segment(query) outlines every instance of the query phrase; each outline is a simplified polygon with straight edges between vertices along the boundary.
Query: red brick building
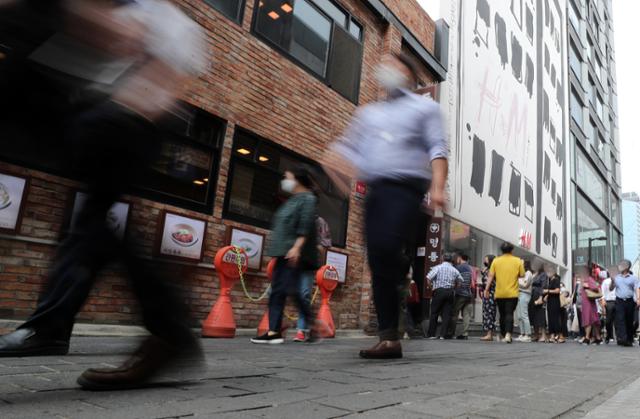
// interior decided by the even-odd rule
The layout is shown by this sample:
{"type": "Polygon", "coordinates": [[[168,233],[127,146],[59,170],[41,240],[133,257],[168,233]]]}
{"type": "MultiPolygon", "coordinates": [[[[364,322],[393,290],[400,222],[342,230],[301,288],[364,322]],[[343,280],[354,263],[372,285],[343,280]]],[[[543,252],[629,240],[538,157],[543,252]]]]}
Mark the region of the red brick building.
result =
{"type": "MultiPolygon", "coordinates": [[[[183,288],[199,322],[208,313],[218,294],[218,282],[213,264],[214,253],[227,242],[230,226],[265,234],[274,209],[280,172],[292,163],[303,162],[314,165],[327,145],[342,133],[357,106],[376,100],[383,94],[375,80],[374,69],[384,52],[404,50],[413,54],[424,67],[423,85],[443,81],[446,71],[434,53],[436,25],[414,0],[181,0],[177,3],[206,30],[208,69],[191,87],[185,99],[184,112],[179,112],[171,123],[176,134],[167,139],[160,159],[137,190],[124,198],[130,205],[125,238],[136,237],[142,244],[140,257],[164,264],[183,288]],[[156,247],[164,210],[207,221],[201,261],[178,261],[160,256],[156,247]]],[[[68,228],[76,193],[84,186],[73,177],[73,170],[61,164],[60,148],[38,144],[38,149],[17,142],[0,150],[0,172],[27,177],[30,181],[17,231],[0,233],[0,318],[23,319],[33,310],[61,234],[68,228]]],[[[346,201],[331,193],[330,181],[320,178],[325,190],[320,199],[320,214],[330,223],[335,250],[349,255],[346,282],[338,288],[331,303],[338,328],[359,328],[368,324],[371,302],[362,235],[362,197],[355,193],[346,201]]],[[[115,323],[137,323],[138,307],[117,265],[106,269],[79,316],[80,321],[115,323]]],[[[251,303],[238,284],[232,293],[238,327],[255,327],[264,311],[266,300],[251,303]]],[[[255,298],[266,289],[265,260],[260,271],[247,275],[246,285],[255,298]]]]}

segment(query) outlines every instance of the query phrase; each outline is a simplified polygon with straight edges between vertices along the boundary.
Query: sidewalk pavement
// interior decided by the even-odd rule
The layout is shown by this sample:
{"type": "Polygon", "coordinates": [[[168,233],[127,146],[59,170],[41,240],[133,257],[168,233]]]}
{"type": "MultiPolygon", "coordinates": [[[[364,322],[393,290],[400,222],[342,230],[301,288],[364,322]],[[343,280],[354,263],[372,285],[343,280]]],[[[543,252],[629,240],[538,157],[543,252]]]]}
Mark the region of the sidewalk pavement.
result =
{"type": "Polygon", "coordinates": [[[246,337],[227,340],[202,340],[207,365],[198,366],[188,360],[176,371],[159,378],[157,384],[149,388],[119,392],[92,393],[79,390],[75,382],[77,376],[88,366],[116,365],[134,349],[139,338],[125,337],[78,337],[73,339],[71,353],[64,357],[0,358],[0,418],[180,418],[184,417],[221,418],[325,418],[344,417],[375,418],[580,418],[591,412],[591,417],[601,417],[598,412],[615,412],[621,400],[636,413],[640,410],[640,400],[625,396],[638,385],[640,359],[638,347],[560,345],[483,343],[476,339],[465,341],[404,341],[405,359],[393,361],[364,361],[357,358],[357,350],[375,343],[373,338],[339,338],[312,345],[287,343],[283,345],[263,346],[251,345],[246,337]]]}

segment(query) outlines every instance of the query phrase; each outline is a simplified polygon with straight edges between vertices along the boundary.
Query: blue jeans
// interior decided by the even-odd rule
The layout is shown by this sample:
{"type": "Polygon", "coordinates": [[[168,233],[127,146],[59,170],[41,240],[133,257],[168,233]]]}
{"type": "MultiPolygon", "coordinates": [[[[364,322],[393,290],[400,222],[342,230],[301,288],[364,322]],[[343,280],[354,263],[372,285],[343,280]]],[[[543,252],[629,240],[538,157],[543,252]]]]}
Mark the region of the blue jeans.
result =
{"type": "Polygon", "coordinates": [[[309,323],[313,318],[310,305],[300,296],[300,282],[303,272],[297,268],[289,266],[287,260],[283,257],[278,257],[271,286],[272,287],[269,302],[269,331],[281,332],[284,310],[287,296],[291,295],[298,306],[303,313],[305,318],[309,323]]]}
{"type": "MultiPolygon", "coordinates": [[[[300,297],[307,305],[311,306],[311,302],[313,285],[316,273],[315,271],[305,271],[301,273],[300,286],[300,297]]],[[[297,330],[306,330],[309,328],[308,323],[308,319],[306,319],[303,310],[299,310],[299,316],[297,324],[297,330]]]]}

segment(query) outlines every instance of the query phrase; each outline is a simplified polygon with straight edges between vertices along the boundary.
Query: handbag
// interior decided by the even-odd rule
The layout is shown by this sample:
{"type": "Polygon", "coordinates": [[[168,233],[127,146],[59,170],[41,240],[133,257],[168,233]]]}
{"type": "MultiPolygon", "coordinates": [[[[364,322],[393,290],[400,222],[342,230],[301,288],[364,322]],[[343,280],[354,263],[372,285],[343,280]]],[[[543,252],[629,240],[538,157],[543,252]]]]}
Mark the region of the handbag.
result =
{"type": "Polygon", "coordinates": [[[571,300],[564,294],[566,293],[561,292],[560,295],[560,304],[562,308],[566,308],[570,306],[571,304],[571,300]]]}
{"type": "Polygon", "coordinates": [[[595,300],[599,299],[603,297],[601,290],[594,291],[594,290],[587,288],[585,288],[585,292],[587,296],[587,298],[591,300],[595,300]]]}
{"type": "Polygon", "coordinates": [[[420,302],[420,299],[417,286],[415,282],[412,279],[409,285],[409,295],[407,299],[407,303],[410,304],[416,304],[420,302]]]}

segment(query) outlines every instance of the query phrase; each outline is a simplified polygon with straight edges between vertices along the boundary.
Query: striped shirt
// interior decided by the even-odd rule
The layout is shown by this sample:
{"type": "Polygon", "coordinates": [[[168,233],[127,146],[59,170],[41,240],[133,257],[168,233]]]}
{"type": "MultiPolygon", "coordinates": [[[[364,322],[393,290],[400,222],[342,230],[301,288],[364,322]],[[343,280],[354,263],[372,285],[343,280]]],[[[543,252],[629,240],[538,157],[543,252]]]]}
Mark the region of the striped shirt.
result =
{"type": "Polygon", "coordinates": [[[440,289],[453,289],[457,283],[462,282],[463,279],[459,271],[449,262],[443,262],[443,263],[432,268],[432,270],[428,273],[427,277],[432,283],[433,290],[440,289]]]}

